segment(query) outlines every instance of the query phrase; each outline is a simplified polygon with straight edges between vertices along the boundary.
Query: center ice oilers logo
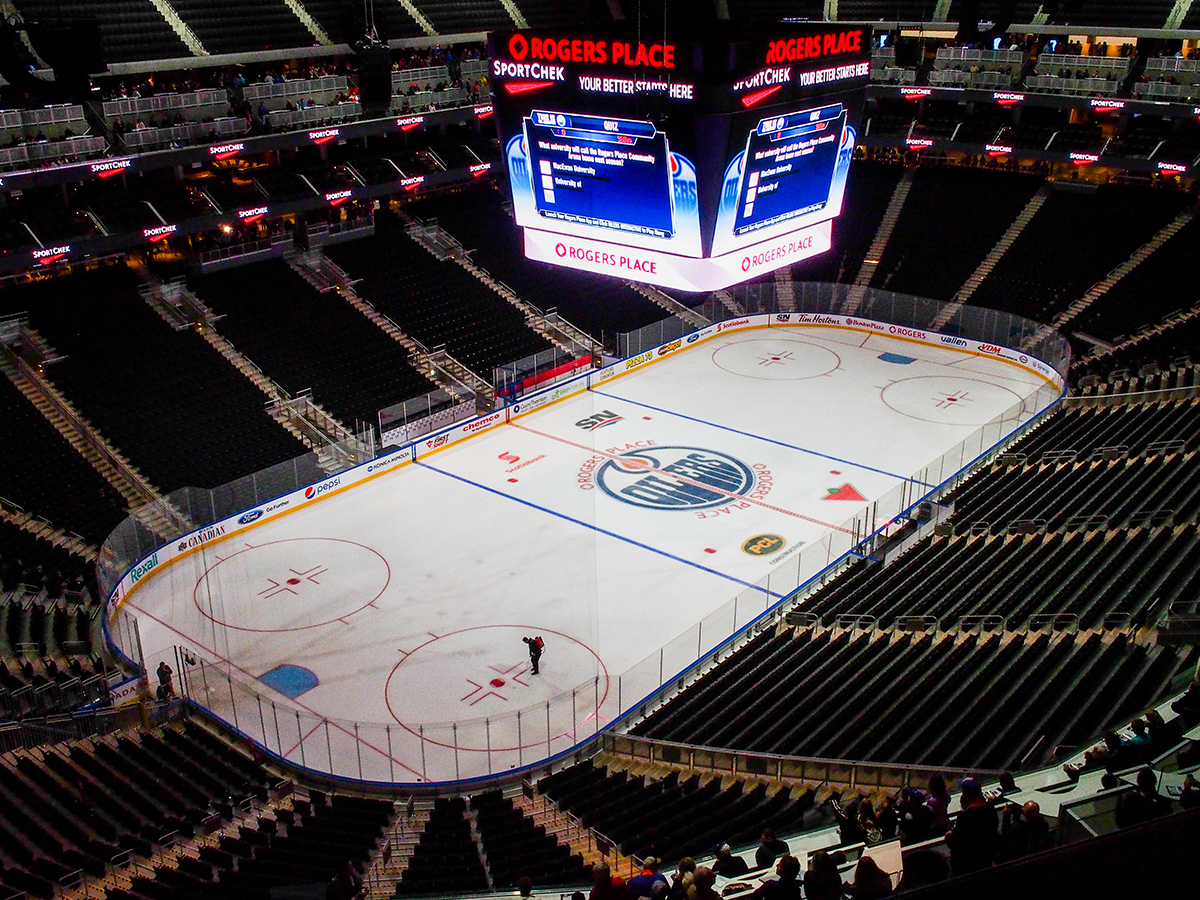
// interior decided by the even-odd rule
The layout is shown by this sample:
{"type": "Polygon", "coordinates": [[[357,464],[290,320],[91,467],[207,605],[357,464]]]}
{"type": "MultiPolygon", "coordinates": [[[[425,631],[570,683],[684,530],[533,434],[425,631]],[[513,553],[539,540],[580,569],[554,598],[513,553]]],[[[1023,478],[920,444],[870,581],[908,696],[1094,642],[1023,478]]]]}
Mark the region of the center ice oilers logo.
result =
{"type": "Polygon", "coordinates": [[[596,470],[595,481],[598,487],[613,498],[632,505],[653,509],[699,510],[724,504],[749,493],[754,487],[755,477],[751,467],[727,454],[701,448],[657,446],[629,451],[604,463],[596,470]]]}

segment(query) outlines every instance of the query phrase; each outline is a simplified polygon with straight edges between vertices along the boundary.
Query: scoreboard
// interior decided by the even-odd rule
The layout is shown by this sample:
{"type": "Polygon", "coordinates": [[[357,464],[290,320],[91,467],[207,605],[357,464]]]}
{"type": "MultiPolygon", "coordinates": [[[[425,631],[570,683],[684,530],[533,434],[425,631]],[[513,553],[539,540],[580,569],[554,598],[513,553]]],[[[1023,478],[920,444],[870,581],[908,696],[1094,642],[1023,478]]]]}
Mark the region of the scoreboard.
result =
{"type": "Polygon", "coordinates": [[[530,259],[691,291],[714,291],[831,249],[832,219],[839,216],[870,70],[871,30],[857,24],[780,25],[777,32],[730,40],[640,42],[635,34],[620,29],[574,34],[525,30],[490,34],[491,88],[517,224],[523,229],[525,252],[530,259]]]}

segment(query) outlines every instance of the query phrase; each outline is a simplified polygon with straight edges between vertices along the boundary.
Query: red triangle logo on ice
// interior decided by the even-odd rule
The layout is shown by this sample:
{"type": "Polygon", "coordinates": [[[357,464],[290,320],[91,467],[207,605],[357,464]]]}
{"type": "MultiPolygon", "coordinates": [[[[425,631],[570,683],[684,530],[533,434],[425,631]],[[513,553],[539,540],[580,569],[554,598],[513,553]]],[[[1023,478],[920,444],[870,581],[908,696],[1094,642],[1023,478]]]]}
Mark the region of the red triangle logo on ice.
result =
{"type": "Polygon", "coordinates": [[[838,488],[833,488],[827,489],[827,495],[821,499],[828,500],[847,500],[865,502],[866,498],[850,484],[846,483],[838,488]]]}

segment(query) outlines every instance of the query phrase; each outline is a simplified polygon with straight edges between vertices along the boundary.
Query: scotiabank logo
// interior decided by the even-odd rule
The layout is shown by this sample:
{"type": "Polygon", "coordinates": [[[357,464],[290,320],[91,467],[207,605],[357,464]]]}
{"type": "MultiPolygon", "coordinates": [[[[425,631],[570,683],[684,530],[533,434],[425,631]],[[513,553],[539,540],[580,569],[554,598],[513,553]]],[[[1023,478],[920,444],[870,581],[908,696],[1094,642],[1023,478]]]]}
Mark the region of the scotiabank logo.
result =
{"type": "Polygon", "coordinates": [[[305,489],[304,496],[306,500],[311,500],[339,486],[341,482],[339,476],[316,485],[310,486],[305,489]]]}
{"type": "Polygon", "coordinates": [[[742,318],[731,321],[719,323],[717,329],[720,332],[732,328],[749,324],[749,320],[746,318],[742,318]]]}
{"type": "Polygon", "coordinates": [[[177,225],[171,224],[143,230],[143,236],[154,242],[163,240],[171,234],[177,231],[177,225]]]}

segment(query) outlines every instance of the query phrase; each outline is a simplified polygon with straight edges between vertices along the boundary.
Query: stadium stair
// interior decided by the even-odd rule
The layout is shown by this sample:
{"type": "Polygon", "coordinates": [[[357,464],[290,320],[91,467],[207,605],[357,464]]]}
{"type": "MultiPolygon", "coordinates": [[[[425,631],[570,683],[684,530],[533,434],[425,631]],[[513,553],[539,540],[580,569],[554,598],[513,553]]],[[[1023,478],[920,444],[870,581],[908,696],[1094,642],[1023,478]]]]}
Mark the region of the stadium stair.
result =
{"type": "Polygon", "coordinates": [[[196,34],[167,0],[148,0],[163,17],[172,30],[191,52],[195,56],[205,56],[210,55],[196,34]]]}
{"type": "Polygon", "coordinates": [[[883,257],[884,252],[911,190],[916,169],[906,168],[891,197],[890,201],[867,252],[854,282],[856,290],[852,290],[847,298],[847,303],[843,313],[847,315],[854,315],[865,294],[865,289],[870,283],[883,257]]]}
{"type": "Polygon", "coordinates": [[[952,302],[943,307],[938,316],[930,326],[931,330],[941,330],[967,302],[978,287],[996,266],[1045,202],[1049,194],[1048,189],[1043,186],[1029,201],[1004,234],[956,294],[952,302]]]}
{"type": "Polygon", "coordinates": [[[299,0],[284,0],[285,5],[295,14],[317,43],[326,46],[332,45],[334,42],[322,28],[319,23],[303,6],[299,0]]]}
{"type": "Polygon", "coordinates": [[[1193,206],[1183,211],[1159,231],[1124,262],[1112,271],[1102,280],[1096,284],[1083,296],[1055,316],[1051,323],[1051,328],[1063,329],[1071,320],[1076,318],[1179,232],[1195,218],[1197,208],[1193,206]]]}

